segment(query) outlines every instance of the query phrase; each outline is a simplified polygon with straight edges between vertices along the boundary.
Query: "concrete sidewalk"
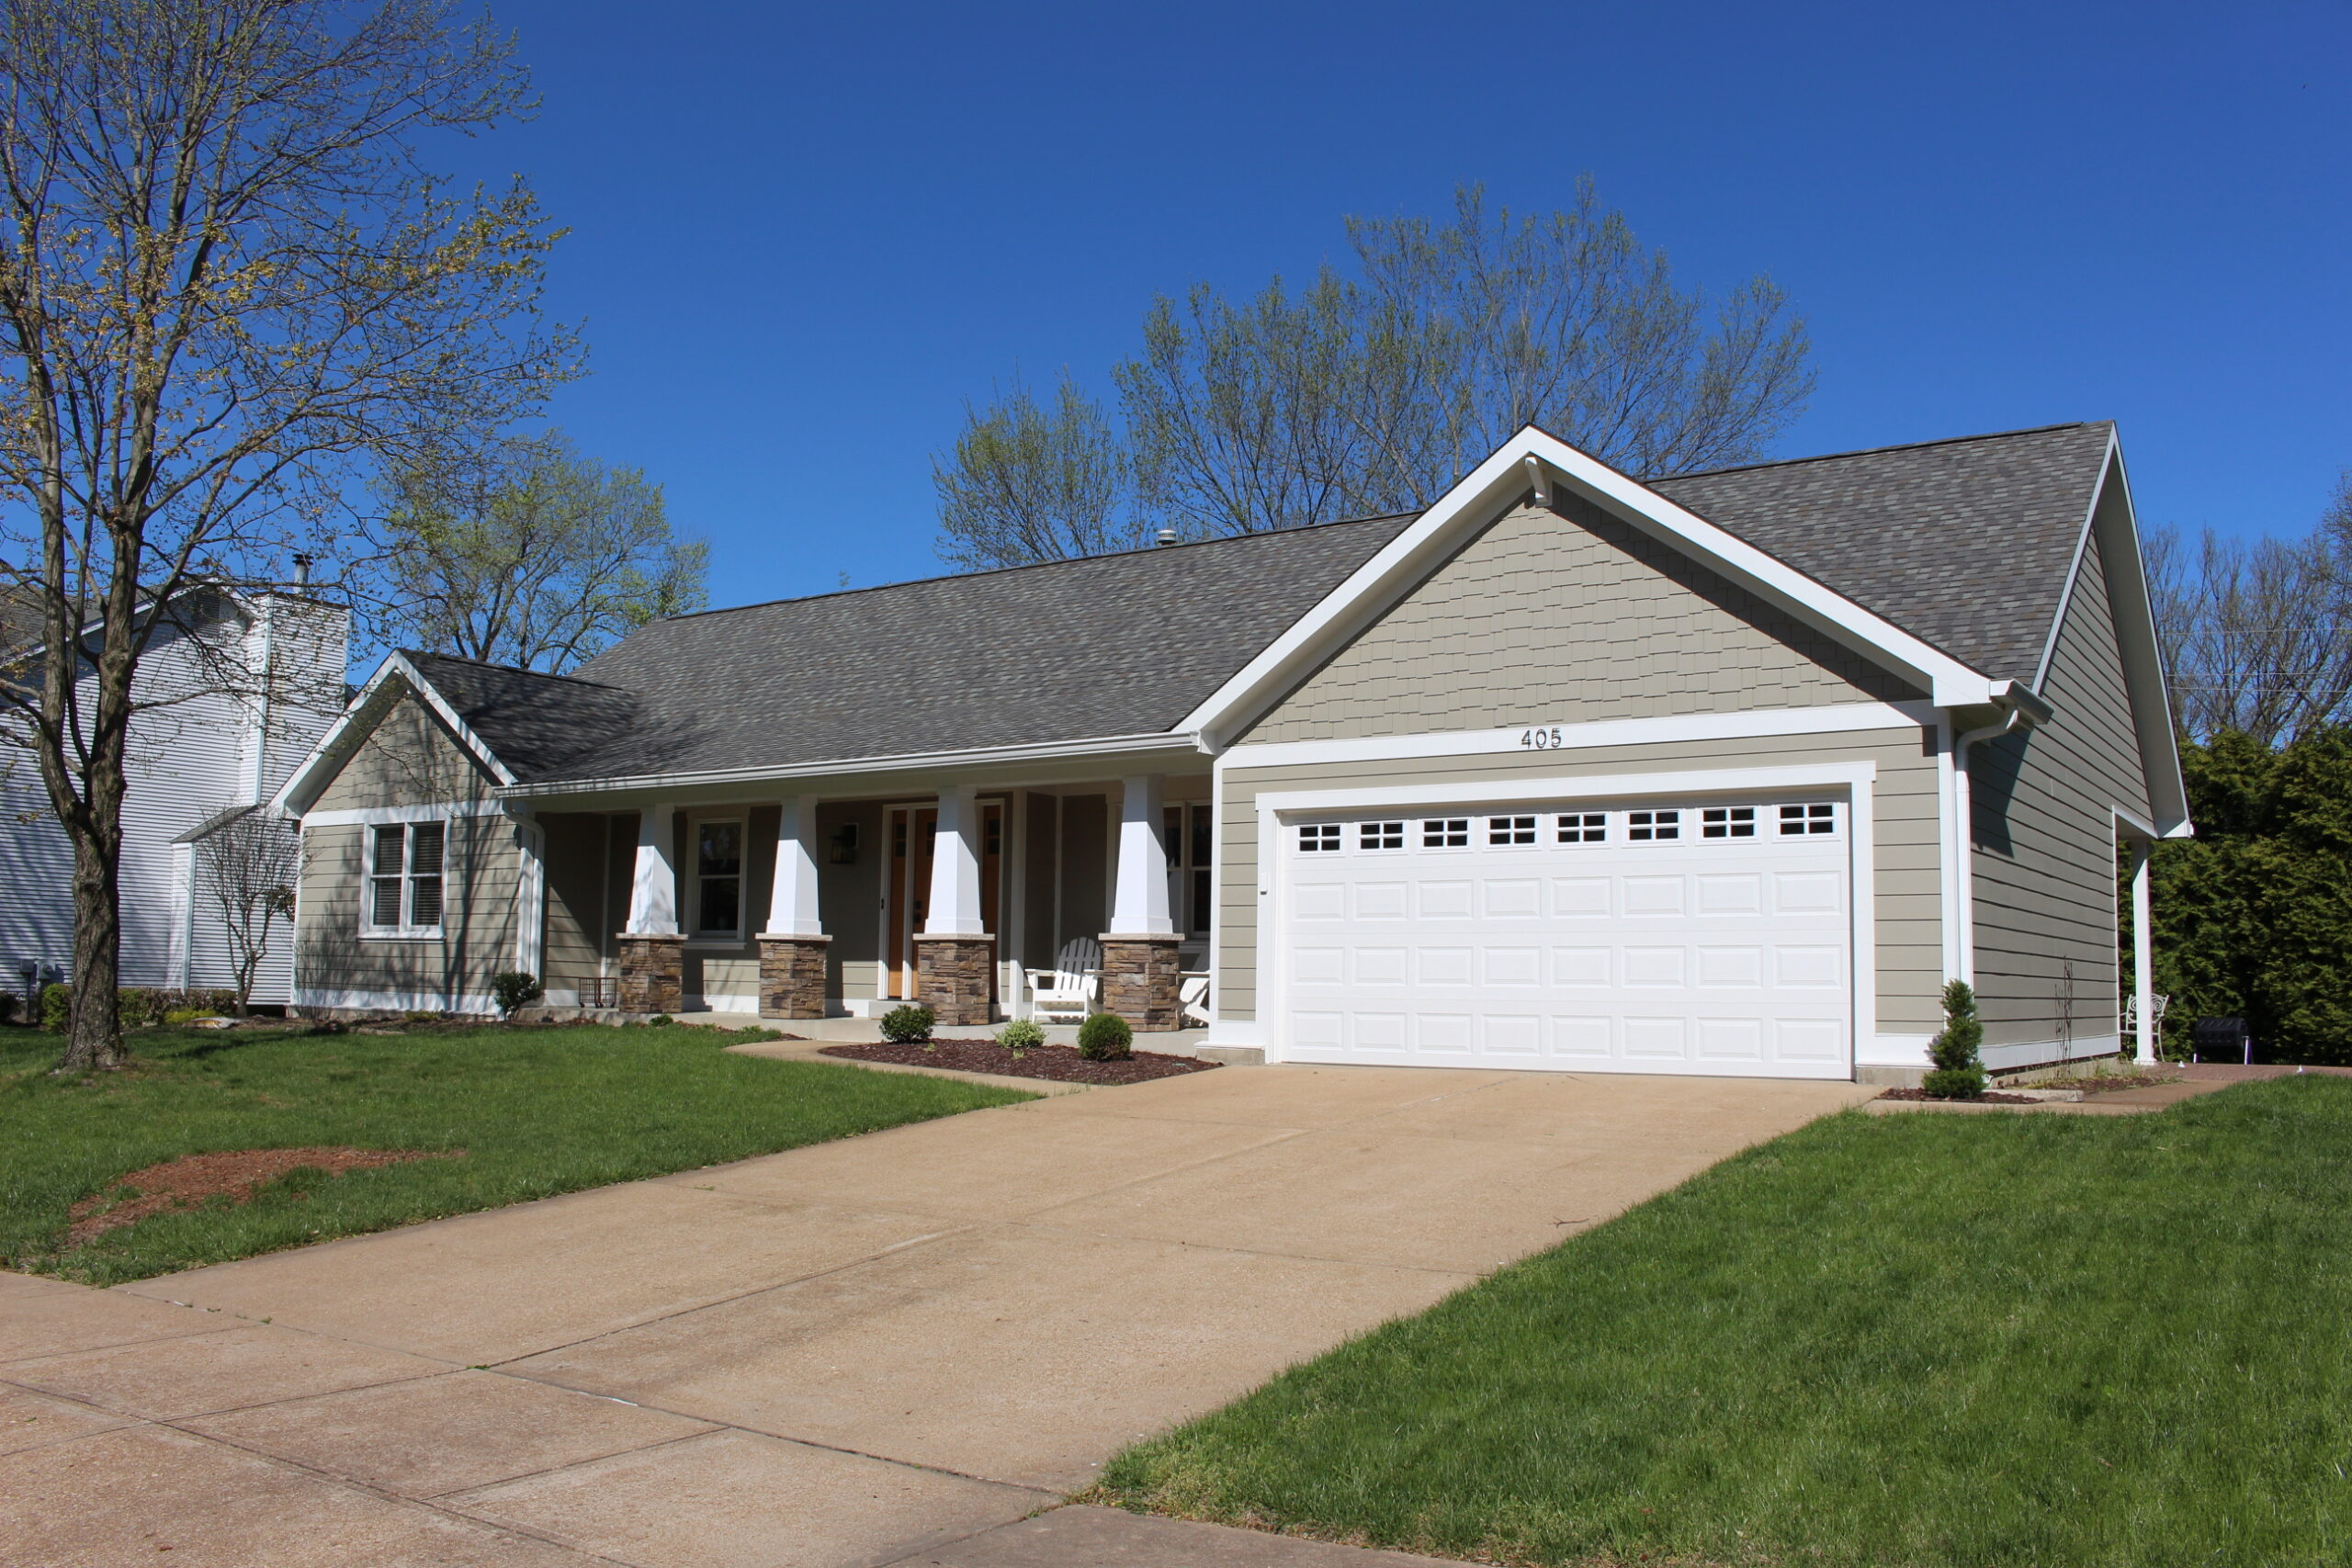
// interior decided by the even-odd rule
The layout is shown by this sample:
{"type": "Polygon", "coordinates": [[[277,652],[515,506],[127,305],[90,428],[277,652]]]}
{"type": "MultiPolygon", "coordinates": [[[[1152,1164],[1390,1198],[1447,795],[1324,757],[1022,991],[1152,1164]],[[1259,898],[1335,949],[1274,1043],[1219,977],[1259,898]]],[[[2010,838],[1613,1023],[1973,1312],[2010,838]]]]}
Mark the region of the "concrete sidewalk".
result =
{"type": "Polygon", "coordinates": [[[12,1561],[64,1564],[631,1564],[642,1568],[780,1568],[934,1562],[942,1565],[1377,1562],[1351,1550],[1091,1510],[1050,1512],[1125,1443],[1227,1402],[1283,1368],[1613,1214],[1736,1151],[1874,1093],[1855,1085],[1363,1068],[1236,1068],[1075,1094],[100,1291],[0,1275],[0,1537],[12,1561]]]}

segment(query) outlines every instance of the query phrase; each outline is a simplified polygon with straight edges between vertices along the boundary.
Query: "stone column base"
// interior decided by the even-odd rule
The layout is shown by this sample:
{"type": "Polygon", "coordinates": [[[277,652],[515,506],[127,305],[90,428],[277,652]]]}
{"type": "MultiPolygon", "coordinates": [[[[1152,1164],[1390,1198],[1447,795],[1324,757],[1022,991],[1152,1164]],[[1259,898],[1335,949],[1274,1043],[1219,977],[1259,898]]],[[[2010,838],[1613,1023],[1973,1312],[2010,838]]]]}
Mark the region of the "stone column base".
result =
{"type": "Polygon", "coordinates": [[[918,1001],[933,1010],[936,1025],[956,1027],[988,1026],[992,1021],[992,980],[995,953],[994,935],[944,934],[915,934],[918,1001]]]}
{"type": "Polygon", "coordinates": [[[1137,1032],[1175,1031],[1184,1026],[1180,992],[1179,934],[1103,934],[1101,938],[1102,948],[1102,1009],[1122,1017],[1137,1032]]]}
{"type": "Polygon", "coordinates": [[[620,967],[618,1002],[621,1012],[676,1014],[682,1008],[684,938],[681,934],[621,933],[616,937],[620,967]]]}
{"type": "Polygon", "coordinates": [[[826,1016],[828,969],[827,955],[831,938],[826,935],[762,933],[757,939],[760,954],[759,1010],[762,1017],[784,1019],[817,1019],[826,1016]]]}

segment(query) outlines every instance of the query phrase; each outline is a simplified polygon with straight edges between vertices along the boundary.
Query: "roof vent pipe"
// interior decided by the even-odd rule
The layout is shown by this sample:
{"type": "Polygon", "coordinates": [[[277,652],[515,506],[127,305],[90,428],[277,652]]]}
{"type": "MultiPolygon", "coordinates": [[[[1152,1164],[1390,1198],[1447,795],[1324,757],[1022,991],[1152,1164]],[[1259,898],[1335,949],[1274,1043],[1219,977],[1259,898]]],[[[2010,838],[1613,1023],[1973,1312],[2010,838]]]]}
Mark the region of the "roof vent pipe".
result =
{"type": "Polygon", "coordinates": [[[1164,547],[1175,545],[1179,542],[1177,532],[1171,528],[1162,528],[1158,531],[1156,538],[1156,547],[1164,547]]]}
{"type": "Polygon", "coordinates": [[[291,558],[295,569],[294,586],[299,590],[308,588],[313,558],[311,555],[298,553],[291,558]]]}

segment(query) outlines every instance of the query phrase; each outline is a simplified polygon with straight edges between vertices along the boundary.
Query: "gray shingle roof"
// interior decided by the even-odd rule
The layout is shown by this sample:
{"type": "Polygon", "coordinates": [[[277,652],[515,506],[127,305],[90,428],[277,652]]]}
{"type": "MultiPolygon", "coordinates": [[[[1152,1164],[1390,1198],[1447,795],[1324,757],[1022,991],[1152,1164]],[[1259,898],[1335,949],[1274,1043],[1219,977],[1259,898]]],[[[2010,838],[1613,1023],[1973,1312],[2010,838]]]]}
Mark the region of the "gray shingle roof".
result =
{"type": "MultiPolygon", "coordinates": [[[[1165,732],[1414,520],[1408,514],[905,583],[673,618],[645,626],[566,678],[418,653],[408,656],[523,782],[542,783],[767,767],[1165,732]]],[[[1748,467],[1654,481],[1658,491],[1991,677],[2030,681],[2054,615],[2112,427],[2075,424],[1748,467]]]]}
{"type": "Polygon", "coordinates": [[[519,779],[526,782],[558,773],[637,725],[641,705],[636,694],[582,679],[498,666],[430,652],[402,650],[407,658],[459,716],[519,779]]]}
{"type": "Polygon", "coordinates": [[[2034,679],[2102,467],[2113,425],[2096,422],[1797,460],[1653,481],[1653,489],[1987,675],[2030,682],[2034,679]]]}

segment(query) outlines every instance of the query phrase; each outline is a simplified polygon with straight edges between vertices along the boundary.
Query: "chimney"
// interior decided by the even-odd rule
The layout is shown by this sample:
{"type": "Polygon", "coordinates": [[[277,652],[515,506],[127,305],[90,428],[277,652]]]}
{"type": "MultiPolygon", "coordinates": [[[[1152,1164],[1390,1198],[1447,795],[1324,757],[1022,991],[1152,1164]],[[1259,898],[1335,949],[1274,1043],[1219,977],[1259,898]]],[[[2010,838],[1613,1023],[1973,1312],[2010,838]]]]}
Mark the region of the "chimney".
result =
{"type": "Polygon", "coordinates": [[[313,558],[310,554],[298,553],[291,558],[295,569],[294,586],[298,591],[308,589],[313,558]]]}
{"type": "Polygon", "coordinates": [[[1159,548],[1176,545],[1179,541],[1177,532],[1171,528],[1162,528],[1157,533],[1156,544],[1159,548]]]}

